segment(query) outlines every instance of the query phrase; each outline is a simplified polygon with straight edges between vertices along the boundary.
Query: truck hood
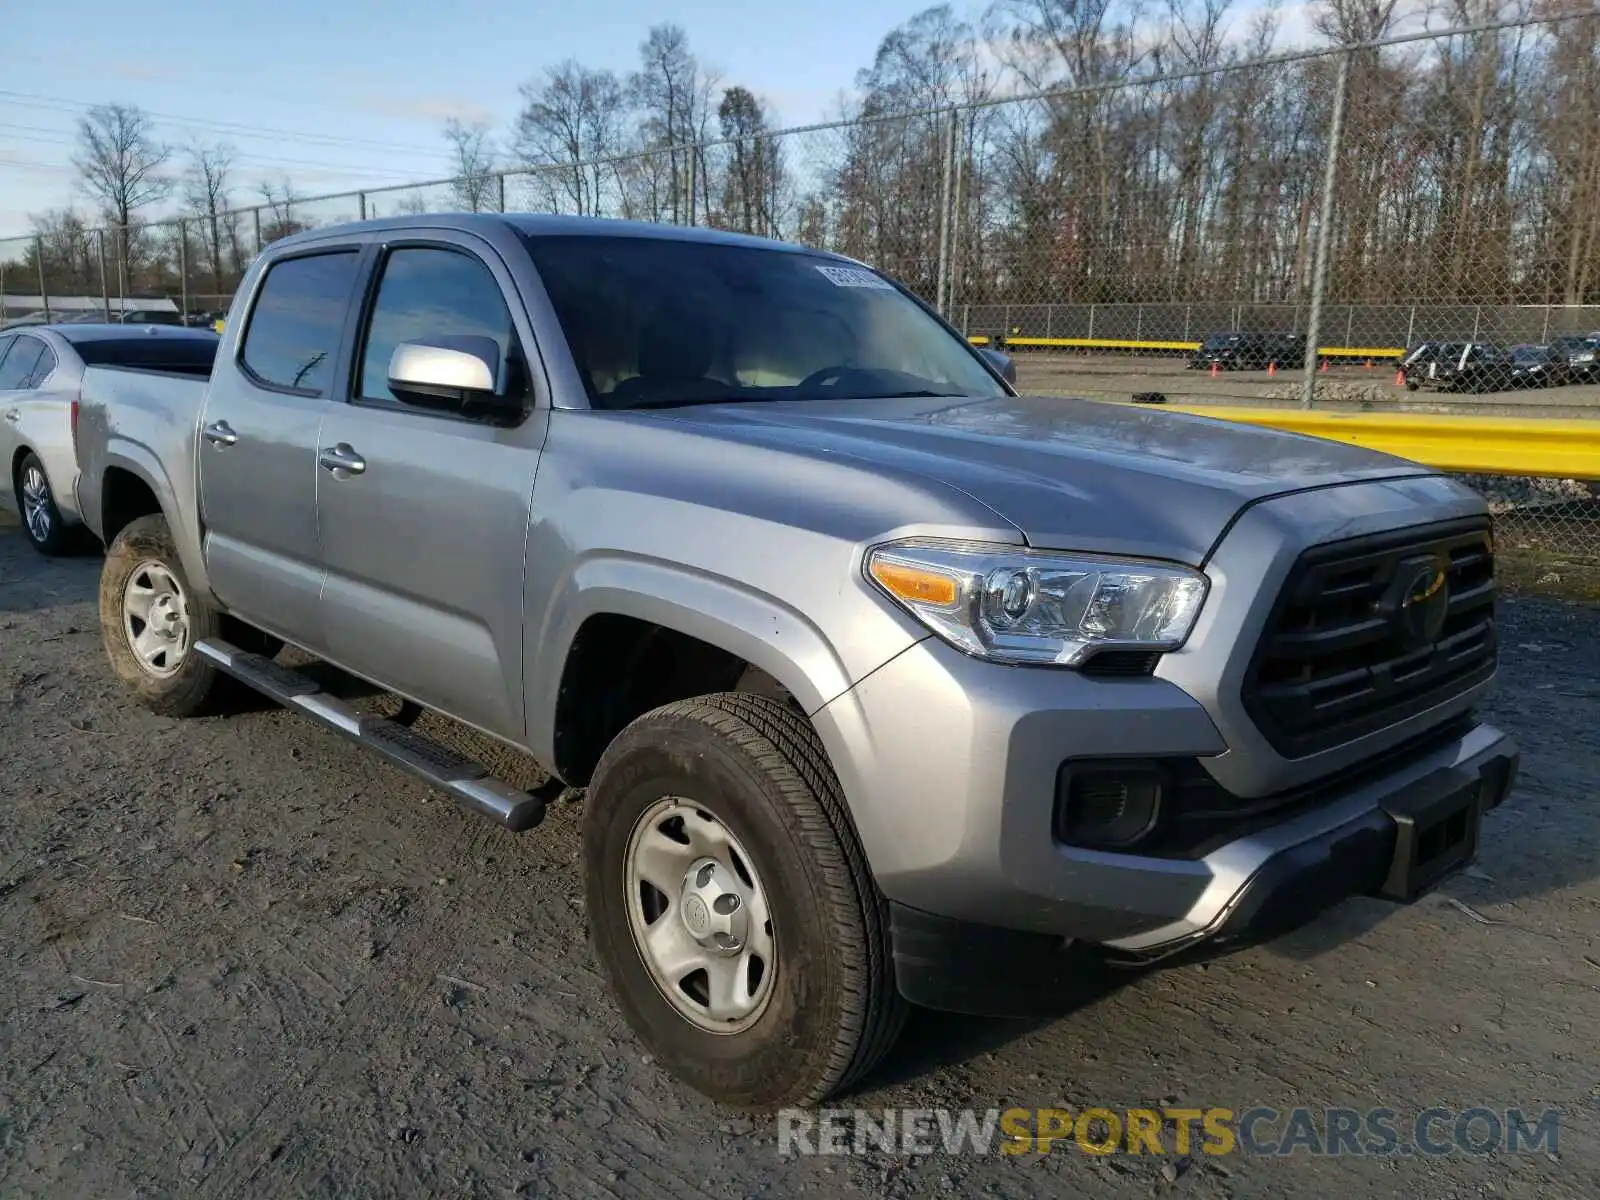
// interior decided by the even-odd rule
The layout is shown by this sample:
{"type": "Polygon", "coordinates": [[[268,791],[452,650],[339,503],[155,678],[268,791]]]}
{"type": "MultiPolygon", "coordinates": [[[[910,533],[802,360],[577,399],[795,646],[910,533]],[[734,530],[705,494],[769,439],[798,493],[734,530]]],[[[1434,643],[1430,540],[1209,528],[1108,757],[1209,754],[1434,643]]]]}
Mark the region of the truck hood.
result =
{"type": "Polygon", "coordinates": [[[1204,417],[1082,400],[1028,396],[987,399],[933,398],[726,404],[687,407],[660,414],[709,435],[814,457],[853,460],[877,474],[901,472],[939,481],[979,501],[1017,529],[1033,547],[1139,554],[1200,565],[1239,509],[1265,497],[1338,484],[1432,472],[1418,464],[1346,444],[1204,417]]]}

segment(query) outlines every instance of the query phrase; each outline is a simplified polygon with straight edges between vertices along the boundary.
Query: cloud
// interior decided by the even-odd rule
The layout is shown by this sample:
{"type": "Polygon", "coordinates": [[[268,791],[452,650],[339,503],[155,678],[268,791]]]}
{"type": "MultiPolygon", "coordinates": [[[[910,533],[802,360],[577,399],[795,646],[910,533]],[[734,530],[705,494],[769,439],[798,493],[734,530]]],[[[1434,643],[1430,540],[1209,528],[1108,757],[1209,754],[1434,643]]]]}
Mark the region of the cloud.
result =
{"type": "Polygon", "coordinates": [[[358,107],[378,115],[395,118],[424,121],[439,124],[451,119],[457,119],[469,124],[480,122],[490,123],[496,115],[484,106],[460,98],[444,96],[400,97],[377,95],[370,95],[358,101],[358,107]]]}

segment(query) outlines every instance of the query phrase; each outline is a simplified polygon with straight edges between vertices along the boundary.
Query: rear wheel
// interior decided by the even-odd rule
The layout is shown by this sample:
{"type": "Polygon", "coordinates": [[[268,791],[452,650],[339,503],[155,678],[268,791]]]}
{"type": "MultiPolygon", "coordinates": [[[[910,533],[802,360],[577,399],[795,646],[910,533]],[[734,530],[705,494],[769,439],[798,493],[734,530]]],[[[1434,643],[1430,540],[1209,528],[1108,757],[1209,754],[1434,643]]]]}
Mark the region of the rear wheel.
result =
{"type": "Polygon", "coordinates": [[[44,466],[36,454],[29,452],[20,463],[15,480],[16,494],[26,534],[31,545],[40,553],[52,557],[66,554],[72,547],[72,534],[57,506],[44,466]]]}
{"type": "Polygon", "coordinates": [[[742,693],[713,695],[667,705],[636,720],[607,749],[587,793],[584,832],[587,907],[595,949],[625,1015],[642,1042],[665,1066],[701,1093],[732,1106],[757,1110],[814,1103],[852,1084],[890,1049],[906,1011],[893,981],[884,902],[872,880],[820,741],[806,718],[776,699],[742,693]]]}
{"type": "Polygon", "coordinates": [[[163,715],[181,717],[201,714],[212,707],[224,682],[219,672],[193,649],[198,640],[218,636],[221,615],[206,597],[196,592],[187,581],[169,526],[162,515],[140,517],[122,529],[109,547],[102,571],[99,600],[102,641],[114,672],[146,708],[163,715]]]}

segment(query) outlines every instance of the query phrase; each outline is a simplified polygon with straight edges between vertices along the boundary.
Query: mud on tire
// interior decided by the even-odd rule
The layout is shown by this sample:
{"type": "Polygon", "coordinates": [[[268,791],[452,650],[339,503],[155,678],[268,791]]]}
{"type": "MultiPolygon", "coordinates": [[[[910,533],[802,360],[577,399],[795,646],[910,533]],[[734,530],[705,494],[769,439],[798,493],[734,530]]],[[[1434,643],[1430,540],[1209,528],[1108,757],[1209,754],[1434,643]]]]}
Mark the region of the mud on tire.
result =
{"type": "Polygon", "coordinates": [[[136,519],[121,530],[107,551],[100,582],[99,607],[102,641],[113,671],[144,707],[165,716],[184,717],[210,712],[227,682],[209,662],[193,650],[194,643],[217,635],[222,617],[206,598],[198,594],[188,582],[166,519],[158,514],[136,519]],[[162,672],[147,667],[133,648],[123,602],[135,577],[151,578],[154,567],[167,574],[181,593],[186,620],[183,653],[173,652],[170,671],[162,672]]]}

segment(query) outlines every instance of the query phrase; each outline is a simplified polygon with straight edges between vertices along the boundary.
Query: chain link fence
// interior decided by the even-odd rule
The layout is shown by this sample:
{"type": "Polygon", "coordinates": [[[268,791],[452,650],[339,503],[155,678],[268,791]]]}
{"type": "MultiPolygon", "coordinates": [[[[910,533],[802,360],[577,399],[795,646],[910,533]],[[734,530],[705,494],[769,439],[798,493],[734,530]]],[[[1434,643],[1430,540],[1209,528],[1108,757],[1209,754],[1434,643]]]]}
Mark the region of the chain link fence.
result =
{"type": "MultiPolygon", "coordinates": [[[[253,207],[101,230],[59,223],[31,237],[0,241],[4,322],[116,318],[210,321],[223,315],[242,274],[262,247],[293,232],[366,218],[463,209],[595,215],[739,230],[824,247],[865,260],[908,284],[970,337],[1004,345],[1016,358],[1024,390],[1123,401],[1153,391],[1176,403],[1600,418],[1600,14],[1519,20],[1242,62],[1200,57],[1176,71],[1043,94],[882,113],[869,103],[856,120],[314,199],[285,194],[253,207]]],[[[1600,485],[1588,480],[1473,479],[1501,514],[1502,545],[1536,559],[1600,561],[1600,485]]]]}

